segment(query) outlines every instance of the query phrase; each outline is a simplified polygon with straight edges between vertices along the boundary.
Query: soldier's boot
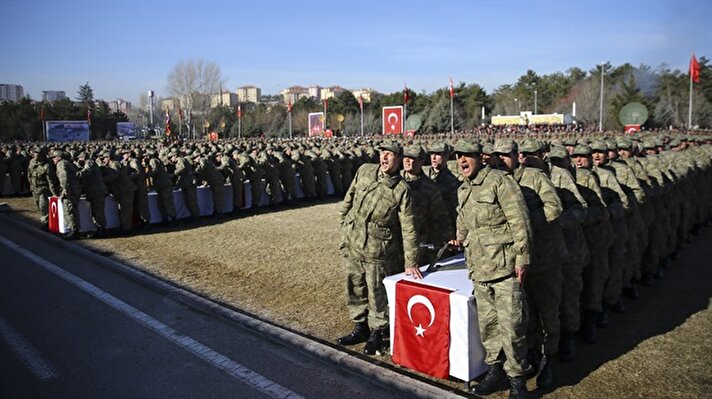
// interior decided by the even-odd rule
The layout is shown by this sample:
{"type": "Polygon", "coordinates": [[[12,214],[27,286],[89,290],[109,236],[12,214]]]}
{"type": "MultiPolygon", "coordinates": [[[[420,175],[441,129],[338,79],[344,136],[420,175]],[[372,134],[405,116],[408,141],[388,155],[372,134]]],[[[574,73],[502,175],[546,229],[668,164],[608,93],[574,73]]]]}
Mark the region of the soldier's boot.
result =
{"type": "Polygon", "coordinates": [[[374,328],[371,332],[368,338],[363,353],[369,355],[381,355],[384,351],[384,345],[383,338],[388,334],[384,333],[385,328],[374,328]]]}
{"type": "Polygon", "coordinates": [[[641,284],[645,287],[649,287],[653,286],[653,278],[654,280],[653,274],[648,272],[644,272],[641,278],[641,284]]]}
{"type": "Polygon", "coordinates": [[[544,390],[551,388],[553,386],[554,374],[552,362],[552,358],[544,354],[540,362],[537,376],[536,380],[537,388],[544,390]]]}
{"type": "Polygon", "coordinates": [[[559,345],[559,350],[558,355],[559,359],[565,362],[570,362],[574,360],[575,354],[575,343],[574,334],[569,332],[562,332],[559,345]]]}
{"type": "Polygon", "coordinates": [[[497,364],[491,365],[483,380],[478,384],[471,388],[470,393],[477,395],[487,395],[505,389],[507,384],[507,376],[504,371],[502,363],[495,363],[497,364]]]}
{"type": "Polygon", "coordinates": [[[588,344],[592,344],[596,342],[597,338],[596,321],[597,316],[598,312],[592,311],[586,311],[583,320],[580,331],[583,341],[588,344]]]}
{"type": "Polygon", "coordinates": [[[347,335],[339,338],[336,340],[337,344],[342,345],[349,346],[368,341],[370,330],[367,322],[362,322],[360,323],[356,323],[353,331],[347,335]]]}
{"type": "Polygon", "coordinates": [[[596,326],[603,329],[607,328],[609,324],[609,316],[610,312],[608,309],[608,307],[613,305],[608,305],[604,304],[604,310],[601,312],[597,312],[596,319],[596,326]]]}
{"type": "Polygon", "coordinates": [[[514,377],[509,379],[510,384],[509,399],[524,399],[528,398],[528,391],[526,385],[526,381],[525,377],[514,377]]]}

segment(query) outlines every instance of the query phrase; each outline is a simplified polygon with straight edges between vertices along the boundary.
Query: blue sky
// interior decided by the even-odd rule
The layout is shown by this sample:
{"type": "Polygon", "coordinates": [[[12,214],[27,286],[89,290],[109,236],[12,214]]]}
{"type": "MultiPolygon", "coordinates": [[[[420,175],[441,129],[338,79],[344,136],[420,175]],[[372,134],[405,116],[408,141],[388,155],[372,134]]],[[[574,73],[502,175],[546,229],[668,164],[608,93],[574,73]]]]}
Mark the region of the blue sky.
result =
{"type": "Polygon", "coordinates": [[[489,92],[503,84],[512,83],[529,68],[542,75],[577,66],[589,71],[602,61],[658,66],[663,63],[674,69],[686,70],[691,55],[712,57],[712,1],[562,1],[197,1],[189,0],[167,1],[74,1],[0,0],[0,83],[21,84],[34,99],[41,98],[41,90],[64,90],[73,99],[81,83],[89,82],[97,99],[137,101],[140,93],[150,89],[167,96],[166,77],[175,64],[188,58],[200,58],[220,64],[229,91],[248,83],[262,88],[263,94],[274,94],[291,85],[340,85],[347,88],[369,87],[387,93],[402,89],[405,81],[412,90],[431,92],[448,84],[448,79],[481,84],[489,92]]]}

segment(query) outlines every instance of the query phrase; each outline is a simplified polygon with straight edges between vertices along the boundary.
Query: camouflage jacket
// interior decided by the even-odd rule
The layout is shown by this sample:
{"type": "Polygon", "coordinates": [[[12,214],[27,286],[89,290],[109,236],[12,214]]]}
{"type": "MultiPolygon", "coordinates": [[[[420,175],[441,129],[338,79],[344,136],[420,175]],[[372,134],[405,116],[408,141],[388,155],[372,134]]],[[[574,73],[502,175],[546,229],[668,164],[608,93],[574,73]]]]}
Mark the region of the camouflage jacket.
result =
{"type": "Polygon", "coordinates": [[[570,172],[566,169],[552,165],[550,168],[550,174],[552,183],[556,189],[563,207],[563,212],[559,218],[560,224],[569,255],[566,261],[579,261],[585,264],[589,254],[583,231],[583,225],[586,219],[588,205],[579,190],[570,172]]]}
{"type": "Polygon", "coordinates": [[[342,235],[341,247],[345,254],[355,259],[368,260],[380,260],[398,262],[403,258],[406,267],[417,267],[418,244],[410,189],[398,174],[386,175],[380,171],[379,165],[364,165],[358,171],[344,198],[340,214],[342,235]]]}
{"type": "Polygon", "coordinates": [[[76,166],[66,159],[61,159],[56,165],[57,178],[59,182],[60,190],[60,195],[64,197],[79,197],[81,194],[81,187],[79,179],[77,175],[77,170],[76,166]]]}
{"type": "Polygon", "coordinates": [[[436,183],[436,185],[440,191],[451,219],[451,224],[456,224],[458,200],[458,189],[462,183],[457,177],[453,175],[447,167],[438,172],[433,167],[424,167],[423,172],[436,183]]]}
{"type": "Polygon", "coordinates": [[[159,191],[161,190],[172,189],[173,185],[171,180],[166,170],[164,163],[158,158],[153,158],[153,157],[149,159],[146,175],[151,181],[151,187],[159,191]]]}
{"type": "Polygon", "coordinates": [[[186,188],[195,187],[195,173],[192,166],[190,164],[184,157],[179,157],[176,159],[175,166],[174,176],[175,180],[175,187],[182,188],[186,188]]]}
{"type": "Polygon", "coordinates": [[[567,247],[559,223],[559,218],[563,212],[561,201],[554,186],[543,170],[533,167],[521,165],[514,170],[513,177],[520,186],[526,203],[533,232],[533,256],[534,272],[538,272],[543,265],[552,266],[558,266],[561,261],[568,258],[567,247]]]}
{"type": "Polygon", "coordinates": [[[438,247],[455,237],[454,227],[450,222],[449,216],[440,192],[434,182],[427,177],[422,172],[418,175],[413,175],[402,171],[401,174],[411,190],[411,194],[413,203],[413,211],[415,218],[416,231],[418,235],[418,242],[433,244],[438,247]]]}
{"type": "Polygon", "coordinates": [[[41,193],[44,195],[51,193],[55,195],[59,195],[59,183],[57,179],[56,170],[54,163],[46,159],[39,160],[33,157],[30,161],[28,168],[28,178],[31,191],[36,194],[41,193]]]}
{"type": "Polygon", "coordinates": [[[457,238],[462,241],[465,248],[465,257],[471,279],[476,282],[486,282],[513,275],[516,266],[529,265],[532,246],[532,229],[524,197],[515,180],[506,172],[485,167],[477,172],[474,179],[465,181],[458,190],[458,199],[457,238]]]}
{"type": "Polygon", "coordinates": [[[106,186],[104,183],[102,173],[98,165],[92,159],[87,159],[84,164],[83,168],[79,170],[77,174],[79,178],[82,188],[88,199],[101,198],[103,199],[107,192],[106,186]]]}
{"type": "Polygon", "coordinates": [[[610,166],[607,165],[603,166],[594,166],[593,169],[594,173],[599,177],[599,182],[604,201],[611,215],[611,220],[614,222],[621,220],[629,213],[631,209],[630,204],[626,195],[616,178],[615,174],[610,166]]]}
{"type": "Polygon", "coordinates": [[[591,170],[583,168],[577,168],[575,176],[578,187],[588,206],[586,220],[584,223],[584,231],[589,251],[594,251],[608,248],[612,242],[612,230],[610,222],[610,215],[606,206],[597,177],[591,170]]]}

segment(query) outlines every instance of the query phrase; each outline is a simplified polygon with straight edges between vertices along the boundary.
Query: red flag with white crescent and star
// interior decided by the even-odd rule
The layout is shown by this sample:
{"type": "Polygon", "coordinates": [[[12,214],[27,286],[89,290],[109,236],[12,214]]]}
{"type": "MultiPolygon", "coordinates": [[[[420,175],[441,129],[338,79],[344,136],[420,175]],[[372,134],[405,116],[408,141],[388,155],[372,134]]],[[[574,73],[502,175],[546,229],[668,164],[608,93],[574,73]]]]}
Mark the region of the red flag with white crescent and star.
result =
{"type": "Polygon", "coordinates": [[[693,83],[699,83],[700,81],[700,65],[696,58],[694,54],[693,54],[690,61],[690,65],[689,72],[693,83]]]}
{"type": "Polygon", "coordinates": [[[382,116],[383,120],[383,134],[403,134],[403,106],[387,106],[383,108],[382,116]]]}
{"type": "Polygon", "coordinates": [[[239,102],[237,105],[236,115],[237,113],[237,118],[240,119],[242,118],[241,106],[239,102]]]}
{"type": "Polygon", "coordinates": [[[396,303],[392,362],[438,378],[446,379],[449,375],[450,319],[450,296],[451,290],[430,286],[407,280],[401,280],[396,283],[396,303]]]}
{"type": "Polygon", "coordinates": [[[292,111],[292,105],[291,98],[288,102],[287,109],[288,113],[291,113],[292,111]]]}
{"type": "Polygon", "coordinates": [[[48,221],[48,228],[50,232],[59,233],[60,230],[59,225],[59,217],[58,208],[59,198],[55,196],[49,197],[48,212],[49,216],[48,221]]]}
{"type": "Polygon", "coordinates": [[[451,98],[455,97],[454,96],[454,88],[453,81],[452,77],[450,77],[450,81],[449,92],[451,98]]]}

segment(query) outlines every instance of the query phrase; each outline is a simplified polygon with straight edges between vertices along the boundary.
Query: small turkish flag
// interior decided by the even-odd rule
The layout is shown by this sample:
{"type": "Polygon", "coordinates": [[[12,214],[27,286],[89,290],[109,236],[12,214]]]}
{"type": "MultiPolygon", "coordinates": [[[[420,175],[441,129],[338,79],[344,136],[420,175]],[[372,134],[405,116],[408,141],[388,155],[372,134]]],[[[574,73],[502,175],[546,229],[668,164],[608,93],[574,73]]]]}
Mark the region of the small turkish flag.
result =
{"type": "Polygon", "coordinates": [[[49,217],[48,227],[50,232],[58,233],[60,232],[59,221],[59,197],[53,196],[49,198],[48,211],[49,217]]]}
{"type": "Polygon", "coordinates": [[[690,61],[690,73],[691,79],[693,83],[699,83],[700,81],[700,65],[696,58],[694,54],[693,54],[690,61]]]}
{"type": "Polygon", "coordinates": [[[402,280],[396,283],[396,310],[393,343],[393,362],[438,378],[448,378],[450,365],[449,359],[450,335],[449,331],[450,311],[450,303],[449,299],[451,290],[430,286],[406,280],[402,280]]]}
{"type": "Polygon", "coordinates": [[[403,123],[402,119],[403,113],[403,106],[391,106],[389,107],[383,107],[383,134],[403,134],[403,123]]]}

